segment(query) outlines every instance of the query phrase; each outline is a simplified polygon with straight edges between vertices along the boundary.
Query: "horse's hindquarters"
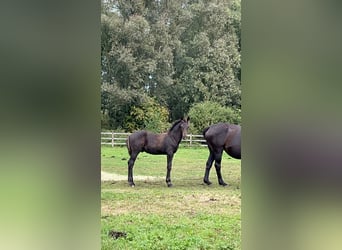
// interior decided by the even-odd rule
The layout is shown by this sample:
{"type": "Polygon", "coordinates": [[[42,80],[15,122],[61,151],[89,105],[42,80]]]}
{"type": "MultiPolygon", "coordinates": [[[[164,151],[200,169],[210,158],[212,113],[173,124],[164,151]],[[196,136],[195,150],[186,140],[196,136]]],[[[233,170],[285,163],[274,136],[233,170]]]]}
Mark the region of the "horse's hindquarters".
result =
{"type": "Polygon", "coordinates": [[[235,145],[237,146],[232,146],[225,149],[225,150],[227,153],[227,154],[236,159],[241,159],[241,146],[239,145],[235,145]]]}

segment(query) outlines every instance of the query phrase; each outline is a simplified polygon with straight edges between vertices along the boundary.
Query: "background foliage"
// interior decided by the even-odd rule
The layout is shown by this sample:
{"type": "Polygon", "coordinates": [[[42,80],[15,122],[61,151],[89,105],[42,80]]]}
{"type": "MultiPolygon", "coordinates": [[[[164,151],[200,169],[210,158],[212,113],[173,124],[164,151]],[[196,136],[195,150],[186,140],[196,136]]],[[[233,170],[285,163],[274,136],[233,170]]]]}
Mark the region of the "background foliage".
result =
{"type": "Polygon", "coordinates": [[[189,111],[189,115],[191,118],[191,133],[196,134],[202,134],[203,129],[215,123],[222,122],[227,122],[237,124],[241,124],[241,117],[239,111],[236,111],[229,107],[225,107],[215,102],[206,101],[208,102],[199,103],[195,104],[189,111]]]}
{"type": "Polygon", "coordinates": [[[217,108],[214,112],[216,117],[223,113],[222,120],[240,122],[241,96],[241,4],[240,0],[208,1],[172,0],[138,0],[132,1],[110,0],[102,0],[101,31],[101,77],[102,81],[101,90],[101,111],[102,129],[119,129],[129,131],[145,128],[157,131],[168,127],[168,123],[180,118],[191,111],[195,118],[194,129],[199,130],[203,129],[202,125],[209,122],[205,113],[201,115],[194,113],[202,105],[212,105],[217,108]],[[224,108],[229,111],[223,112],[224,108]]]}

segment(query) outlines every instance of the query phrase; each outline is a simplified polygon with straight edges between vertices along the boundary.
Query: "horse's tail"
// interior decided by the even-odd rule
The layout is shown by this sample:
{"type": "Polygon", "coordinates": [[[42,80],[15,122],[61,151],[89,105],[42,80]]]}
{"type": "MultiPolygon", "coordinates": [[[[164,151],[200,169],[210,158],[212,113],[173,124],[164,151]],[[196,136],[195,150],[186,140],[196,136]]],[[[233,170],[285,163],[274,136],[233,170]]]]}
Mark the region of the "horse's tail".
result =
{"type": "Polygon", "coordinates": [[[208,131],[210,127],[205,128],[202,132],[204,138],[207,131],[208,131]]]}
{"type": "Polygon", "coordinates": [[[130,137],[129,135],[126,141],[126,145],[129,153],[130,156],[132,151],[132,150],[130,146],[130,137]]]}

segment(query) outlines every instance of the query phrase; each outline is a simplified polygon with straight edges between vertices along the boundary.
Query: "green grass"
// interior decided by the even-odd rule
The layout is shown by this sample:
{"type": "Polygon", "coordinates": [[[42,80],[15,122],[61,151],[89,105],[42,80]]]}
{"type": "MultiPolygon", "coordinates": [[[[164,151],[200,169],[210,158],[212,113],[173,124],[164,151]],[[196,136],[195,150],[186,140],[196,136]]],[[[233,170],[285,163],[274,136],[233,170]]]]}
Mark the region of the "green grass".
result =
{"type": "MultiPolygon", "coordinates": [[[[128,187],[127,181],[112,181],[102,182],[101,201],[101,221],[102,227],[101,231],[102,249],[241,249],[240,238],[240,210],[241,206],[240,179],[240,161],[232,159],[227,155],[223,154],[222,167],[222,172],[225,182],[229,183],[229,187],[223,187],[218,185],[214,166],[211,172],[211,180],[213,184],[209,186],[203,184],[203,178],[205,165],[209,151],[205,148],[196,148],[180,147],[174,158],[171,176],[174,185],[171,189],[166,186],[165,180],[166,168],[166,156],[151,155],[144,153],[140,154],[134,167],[134,175],[144,175],[162,177],[154,180],[135,180],[135,188],[128,187]],[[125,238],[113,239],[107,235],[112,230],[128,233],[125,238]]],[[[127,176],[127,164],[128,156],[127,149],[123,147],[102,147],[102,171],[123,175],[127,176]]]]}
{"type": "MultiPolygon", "coordinates": [[[[198,147],[194,148],[188,147],[180,147],[174,156],[171,177],[171,178],[175,185],[180,180],[182,184],[184,179],[198,181],[196,182],[201,183],[204,175],[205,166],[209,153],[208,149],[205,147],[198,147]]],[[[101,170],[122,175],[127,175],[127,163],[129,156],[126,147],[102,147],[101,152],[101,170]]],[[[165,179],[166,173],[166,155],[152,155],[144,152],[139,154],[134,166],[134,175],[159,176],[165,179]]],[[[233,159],[224,152],[222,159],[222,171],[223,179],[230,184],[238,187],[240,184],[240,160],[233,159]]],[[[213,165],[211,172],[211,178],[213,184],[217,184],[216,172],[213,165]]],[[[136,181],[137,186],[139,181],[136,181]]]]}

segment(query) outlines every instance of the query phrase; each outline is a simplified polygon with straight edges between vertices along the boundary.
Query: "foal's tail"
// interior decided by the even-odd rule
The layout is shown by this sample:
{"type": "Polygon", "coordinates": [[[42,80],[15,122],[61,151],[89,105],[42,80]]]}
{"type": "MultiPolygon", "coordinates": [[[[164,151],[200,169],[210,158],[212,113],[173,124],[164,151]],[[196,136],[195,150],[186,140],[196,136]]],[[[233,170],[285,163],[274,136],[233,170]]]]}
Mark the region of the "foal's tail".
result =
{"type": "Polygon", "coordinates": [[[129,153],[130,156],[132,151],[132,150],[130,146],[130,138],[129,135],[126,141],[126,145],[129,153]]]}

